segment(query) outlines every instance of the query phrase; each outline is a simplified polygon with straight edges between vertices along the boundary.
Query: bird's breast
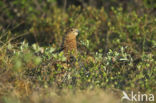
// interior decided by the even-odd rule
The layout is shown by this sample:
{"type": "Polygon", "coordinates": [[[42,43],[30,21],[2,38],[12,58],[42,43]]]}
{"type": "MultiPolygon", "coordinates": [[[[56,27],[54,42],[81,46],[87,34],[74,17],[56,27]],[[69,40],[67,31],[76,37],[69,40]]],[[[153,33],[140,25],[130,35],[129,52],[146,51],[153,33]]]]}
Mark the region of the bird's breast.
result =
{"type": "Polygon", "coordinates": [[[67,55],[67,52],[69,54],[70,53],[71,55],[71,52],[75,54],[76,54],[77,50],[77,47],[76,38],[71,38],[73,39],[66,39],[64,43],[64,51],[67,55]]]}

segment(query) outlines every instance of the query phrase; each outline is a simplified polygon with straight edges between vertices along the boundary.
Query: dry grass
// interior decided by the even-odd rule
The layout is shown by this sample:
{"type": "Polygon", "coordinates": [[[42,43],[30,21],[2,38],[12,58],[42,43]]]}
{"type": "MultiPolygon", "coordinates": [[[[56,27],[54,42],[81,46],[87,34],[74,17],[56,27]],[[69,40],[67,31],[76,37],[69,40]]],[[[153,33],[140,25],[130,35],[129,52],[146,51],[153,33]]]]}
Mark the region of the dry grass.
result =
{"type": "Polygon", "coordinates": [[[44,88],[39,88],[39,89],[32,91],[30,95],[25,96],[23,95],[27,95],[25,93],[21,94],[21,91],[15,90],[12,91],[9,95],[10,96],[5,96],[1,97],[0,102],[1,103],[63,103],[61,102],[66,103],[120,103],[120,98],[117,97],[119,96],[115,96],[113,95],[109,92],[104,91],[99,89],[91,90],[66,90],[68,89],[60,90],[52,88],[42,89],[44,88]]]}

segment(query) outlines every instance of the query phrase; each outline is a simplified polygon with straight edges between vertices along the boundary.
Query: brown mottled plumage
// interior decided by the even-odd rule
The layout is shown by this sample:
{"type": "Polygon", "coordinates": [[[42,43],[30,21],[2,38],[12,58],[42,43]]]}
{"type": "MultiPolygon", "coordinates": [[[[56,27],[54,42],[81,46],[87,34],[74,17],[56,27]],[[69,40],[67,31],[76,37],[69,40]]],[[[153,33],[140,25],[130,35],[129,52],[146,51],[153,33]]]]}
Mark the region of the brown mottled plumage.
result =
{"type": "Polygon", "coordinates": [[[65,37],[63,41],[63,45],[62,43],[63,47],[63,51],[64,51],[66,57],[69,58],[71,56],[76,56],[77,54],[77,47],[76,38],[78,34],[78,29],[76,29],[72,28],[74,29],[69,30],[65,36],[65,37]]]}
{"type": "Polygon", "coordinates": [[[74,57],[75,58],[76,58],[77,52],[77,47],[76,38],[78,34],[79,30],[78,32],[78,29],[73,28],[69,30],[68,30],[63,39],[63,42],[60,49],[54,52],[54,53],[63,51],[65,55],[67,58],[67,60],[69,60],[74,57]]]}

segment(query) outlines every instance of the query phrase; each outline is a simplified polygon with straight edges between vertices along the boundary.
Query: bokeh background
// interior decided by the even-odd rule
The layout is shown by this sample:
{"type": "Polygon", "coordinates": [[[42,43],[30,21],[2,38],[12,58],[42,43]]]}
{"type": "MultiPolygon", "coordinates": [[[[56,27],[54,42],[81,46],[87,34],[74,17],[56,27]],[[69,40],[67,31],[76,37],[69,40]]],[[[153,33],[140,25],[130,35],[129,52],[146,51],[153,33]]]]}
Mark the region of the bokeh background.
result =
{"type": "MultiPolygon", "coordinates": [[[[156,38],[156,0],[0,0],[0,103],[41,103],[45,102],[52,103],[53,99],[57,103],[65,102],[70,103],[76,102],[79,103],[91,103],[91,101],[98,103],[107,103],[106,99],[116,101],[121,99],[123,90],[129,93],[132,91],[144,93],[156,93],[156,38]],[[54,54],[53,51],[59,48],[66,30],[73,27],[79,29],[80,33],[77,40],[79,54],[78,67],[68,66],[63,62],[66,60],[62,53],[54,54]],[[110,93],[110,95],[105,95],[110,93]]],[[[109,101],[110,103],[114,103],[113,101],[109,101]]]]}

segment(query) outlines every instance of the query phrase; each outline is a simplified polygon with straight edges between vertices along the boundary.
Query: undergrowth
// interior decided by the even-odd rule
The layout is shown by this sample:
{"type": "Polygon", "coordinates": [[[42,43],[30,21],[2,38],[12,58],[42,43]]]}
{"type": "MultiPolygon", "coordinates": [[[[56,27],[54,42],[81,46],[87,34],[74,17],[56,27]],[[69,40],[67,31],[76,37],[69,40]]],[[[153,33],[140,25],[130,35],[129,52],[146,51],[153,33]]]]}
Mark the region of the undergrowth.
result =
{"type": "MultiPolygon", "coordinates": [[[[113,91],[113,96],[118,97],[115,101],[121,98],[122,91],[126,91],[128,92],[132,91],[144,93],[155,93],[156,89],[155,85],[156,73],[156,18],[154,12],[153,14],[151,9],[144,7],[139,10],[131,9],[125,9],[121,6],[116,7],[112,6],[107,10],[103,7],[98,8],[90,6],[84,6],[86,7],[72,5],[65,9],[65,10],[49,0],[49,5],[45,2],[41,5],[44,9],[38,12],[32,4],[34,2],[19,2],[15,0],[17,2],[12,2],[13,11],[10,9],[6,9],[6,11],[2,11],[2,16],[7,17],[7,21],[2,17],[0,17],[0,73],[0,102],[5,103],[26,103],[30,102],[35,103],[49,102],[53,100],[57,103],[64,101],[68,103],[78,102],[79,103],[92,103],[88,98],[99,103],[103,102],[96,99],[98,94],[99,99],[103,96],[109,98],[104,91],[108,90],[113,91]],[[77,58],[73,63],[68,63],[63,52],[58,53],[54,53],[61,45],[63,36],[68,28],[73,27],[79,29],[80,33],[77,39],[78,49],[79,53],[77,58]],[[89,96],[90,93],[95,95],[89,96]],[[3,24],[5,20],[7,24],[3,24]],[[25,11],[26,7],[29,10],[25,11]],[[84,92],[89,91],[88,94],[84,92]],[[79,100],[76,99],[78,96],[79,100]],[[46,99],[51,98],[53,99],[46,99]]],[[[2,8],[6,8],[11,3],[0,2],[0,4],[4,4],[2,8]]],[[[145,0],[143,5],[146,5],[147,0],[145,0]]],[[[114,100],[111,98],[108,100],[114,100]]],[[[109,103],[114,103],[113,101],[109,103]]],[[[154,7],[149,5],[147,6],[154,7]]]]}

